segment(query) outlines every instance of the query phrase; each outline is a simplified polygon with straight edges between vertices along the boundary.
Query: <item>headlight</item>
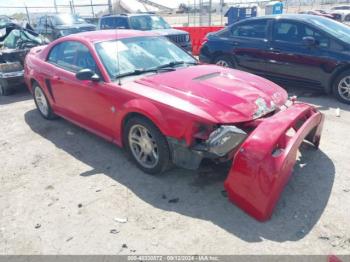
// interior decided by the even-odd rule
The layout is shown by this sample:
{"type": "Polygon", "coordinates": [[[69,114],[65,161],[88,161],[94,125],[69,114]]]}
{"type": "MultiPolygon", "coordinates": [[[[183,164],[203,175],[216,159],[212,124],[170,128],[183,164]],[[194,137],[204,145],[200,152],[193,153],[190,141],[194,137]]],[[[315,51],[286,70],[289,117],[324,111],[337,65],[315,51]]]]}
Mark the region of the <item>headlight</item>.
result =
{"type": "Polygon", "coordinates": [[[8,63],[4,63],[0,64],[0,72],[5,73],[9,73],[17,71],[19,71],[23,70],[23,69],[22,65],[18,62],[6,62],[8,63]]]}
{"type": "Polygon", "coordinates": [[[207,147],[209,152],[213,153],[219,156],[223,156],[230,152],[231,151],[241,143],[245,138],[247,134],[247,133],[240,129],[235,126],[220,126],[219,128],[212,132],[209,136],[208,140],[206,141],[207,147]]]}

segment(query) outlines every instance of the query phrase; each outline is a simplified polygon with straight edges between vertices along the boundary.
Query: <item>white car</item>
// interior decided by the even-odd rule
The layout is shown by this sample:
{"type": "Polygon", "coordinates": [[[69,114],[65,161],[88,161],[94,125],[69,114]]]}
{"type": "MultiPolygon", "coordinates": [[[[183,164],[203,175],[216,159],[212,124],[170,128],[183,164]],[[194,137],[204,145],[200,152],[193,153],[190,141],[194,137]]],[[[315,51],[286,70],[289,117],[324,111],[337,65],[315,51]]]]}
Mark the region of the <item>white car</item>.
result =
{"type": "Polygon", "coordinates": [[[338,5],[340,6],[336,6],[332,8],[331,9],[330,13],[337,16],[336,19],[337,20],[341,22],[350,22],[350,5],[338,5]]]}

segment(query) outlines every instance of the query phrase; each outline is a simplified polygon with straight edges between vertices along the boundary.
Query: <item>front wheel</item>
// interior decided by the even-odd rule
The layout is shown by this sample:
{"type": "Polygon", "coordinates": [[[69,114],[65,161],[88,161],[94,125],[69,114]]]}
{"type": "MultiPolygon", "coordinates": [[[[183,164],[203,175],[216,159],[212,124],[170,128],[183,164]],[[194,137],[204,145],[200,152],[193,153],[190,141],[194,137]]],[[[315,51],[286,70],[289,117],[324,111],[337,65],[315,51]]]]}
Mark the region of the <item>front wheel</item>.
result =
{"type": "Polygon", "coordinates": [[[340,101],[347,104],[350,104],[350,70],[347,70],[339,75],[335,80],[333,88],[333,92],[335,97],[340,101]]]}
{"type": "Polygon", "coordinates": [[[141,117],[134,117],[129,120],[126,124],[124,131],[124,135],[123,140],[125,146],[129,154],[134,161],[140,169],[149,174],[159,174],[166,170],[169,166],[170,160],[170,156],[169,147],[166,139],[160,131],[152,122],[145,118],[141,117]]]}

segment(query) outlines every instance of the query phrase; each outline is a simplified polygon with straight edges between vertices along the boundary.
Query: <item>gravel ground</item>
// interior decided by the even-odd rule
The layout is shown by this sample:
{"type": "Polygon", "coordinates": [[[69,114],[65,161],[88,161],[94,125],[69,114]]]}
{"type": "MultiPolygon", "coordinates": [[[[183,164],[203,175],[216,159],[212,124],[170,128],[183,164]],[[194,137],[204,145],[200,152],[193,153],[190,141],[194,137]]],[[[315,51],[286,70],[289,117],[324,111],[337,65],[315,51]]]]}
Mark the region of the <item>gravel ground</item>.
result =
{"type": "Polygon", "coordinates": [[[0,97],[0,177],[1,181],[0,198],[0,254],[350,254],[350,248],[350,187],[350,160],[349,153],[350,107],[320,93],[301,89],[290,89],[289,92],[298,94],[300,99],[316,105],[327,116],[319,151],[303,145],[294,173],[281,198],[271,220],[264,223],[257,222],[228,201],[222,192],[226,171],[224,167],[203,167],[197,172],[180,169],[174,169],[159,177],[154,177],[144,174],[129,161],[123,150],[64,120],[46,121],[39,116],[30,95],[24,90],[8,97],[0,97]],[[336,117],[336,110],[339,106],[341,113],[340,117],[336,117]]]}

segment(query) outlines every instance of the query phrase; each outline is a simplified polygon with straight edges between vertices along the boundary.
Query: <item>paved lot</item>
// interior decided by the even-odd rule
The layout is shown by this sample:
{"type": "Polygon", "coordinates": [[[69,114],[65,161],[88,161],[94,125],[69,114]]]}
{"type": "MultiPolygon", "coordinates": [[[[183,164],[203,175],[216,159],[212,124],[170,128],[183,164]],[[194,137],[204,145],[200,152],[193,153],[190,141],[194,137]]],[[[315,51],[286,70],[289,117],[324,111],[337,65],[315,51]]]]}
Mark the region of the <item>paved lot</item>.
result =
{"type": "Polygon", "coordinates": [[[301,99],[316,105],[327,115],[320,151],[304,146],[290,182],[286,188],[271,220],[265,223],[256,222],[228,201],[222,194],[225,169],[204,167],[198,172],[175,169],[160,177],[148,176],[136,168],[127,158],[121,149],[63,120],[47,121],[41,118],[34,108],[34,104],[29,93],[23,91],[9,97],[0,97],[0,254],[7,254],[163,254],[309,254],[348,254],[350,249],[350,151],[350,106],[342,105],[332,98],[308,90],[294,89],[290,93],[297,93],[301,99]],[[341,108],[341,117],[336,117],[336,107],[341,108]]]}

